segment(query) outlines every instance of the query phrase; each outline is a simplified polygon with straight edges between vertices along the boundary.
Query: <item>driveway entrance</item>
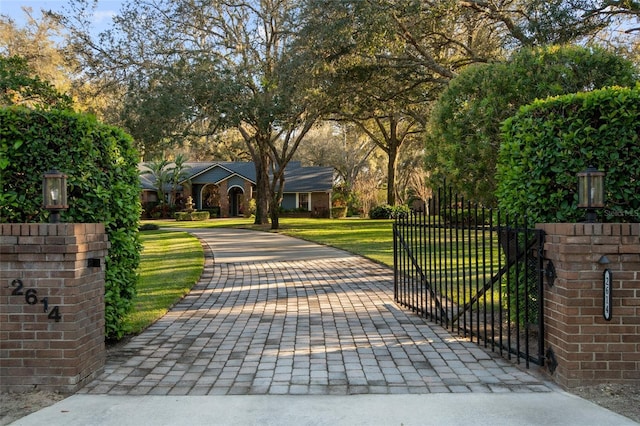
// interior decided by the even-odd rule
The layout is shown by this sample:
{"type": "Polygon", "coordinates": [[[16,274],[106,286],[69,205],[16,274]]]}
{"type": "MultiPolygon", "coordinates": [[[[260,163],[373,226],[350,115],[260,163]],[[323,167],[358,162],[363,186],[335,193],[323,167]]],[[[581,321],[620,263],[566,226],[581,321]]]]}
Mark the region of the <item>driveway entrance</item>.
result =
{"type": "Polygon", "coordinates": [[[397,307],[393,302],[393,273],[391,269],[342,251],[275,234],[231,229],[190,230],[202,240],[206,255],[205,272],[193,290],[166,315],[144,332],[110,353],[104,373],[79,393],[122,395],[261,395],[285,394],[316,395],[500,392],[550,392],[554,387],[530,371],[526,372],[474,344],[453,336],[447,331],[397,307]]]}

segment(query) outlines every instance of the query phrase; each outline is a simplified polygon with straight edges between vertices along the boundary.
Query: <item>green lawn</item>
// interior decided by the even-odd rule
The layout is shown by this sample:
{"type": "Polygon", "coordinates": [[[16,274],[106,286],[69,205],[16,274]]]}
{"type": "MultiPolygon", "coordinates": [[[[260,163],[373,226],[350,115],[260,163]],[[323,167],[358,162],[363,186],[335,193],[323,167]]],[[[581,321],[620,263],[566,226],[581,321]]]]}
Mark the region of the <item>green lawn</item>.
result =
{"type": "Polygon", "coordinates": [[[139,333],[167,312],[169,308],[187,294],[200,277],[204,263],[203,249],[198,239],[185,232],[154,231],[140,233],[143,246],[139,271],[140,278],[134,303],[134,310],[126,317],[125,322],[129,334],[135,334],[139,333]]]}

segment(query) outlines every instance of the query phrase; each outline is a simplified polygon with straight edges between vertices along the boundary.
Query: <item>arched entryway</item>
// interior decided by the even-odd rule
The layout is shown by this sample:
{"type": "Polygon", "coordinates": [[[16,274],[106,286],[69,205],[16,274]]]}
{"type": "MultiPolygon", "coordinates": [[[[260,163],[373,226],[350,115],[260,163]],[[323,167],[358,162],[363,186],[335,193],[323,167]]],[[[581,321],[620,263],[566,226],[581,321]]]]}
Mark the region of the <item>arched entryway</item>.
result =
{"type": "Polygon", "coordinates": [[[229,198],[229,216],[231,217],[244,215],[244,190],[239,186],[233,186],[228,190],[229,198]]]}
{"type": "Polygon", "coordinates": [[[217,210],[216,216],[220,216],[220,193],[218,185],[212,184],[206,184],[203,188],[200,194],[201,198],[200,203],[201,209],[206,210],[213,211],[217,210]]]}

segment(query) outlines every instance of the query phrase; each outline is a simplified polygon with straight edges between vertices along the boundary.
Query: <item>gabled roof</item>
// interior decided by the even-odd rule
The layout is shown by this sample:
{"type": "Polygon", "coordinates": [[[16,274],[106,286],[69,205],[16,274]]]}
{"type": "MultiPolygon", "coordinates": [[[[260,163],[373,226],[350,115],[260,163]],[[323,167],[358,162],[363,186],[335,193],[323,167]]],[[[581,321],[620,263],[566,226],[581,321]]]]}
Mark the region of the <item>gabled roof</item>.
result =
{"type": "Polygon", "coordinates": [[[184,163],[188,170],[185,170],[186,175],[184,181],[193,180],[217,168],[224,170],[228,174],[224,178],[228,177],[235,174],[255,184],[256,176],[255,167],[253,162],[198,162],[196,163],[184,163]]]}
{"type": "MultiPolygon", "coordinates": [[[[208,183],[217,184],[235,176],[255,184],[256,180],[255,164],[251,162],[191,162],[185,163],[185,178],[179,183],[183,184],[188,181],[201,184],[208,183]]],[[[285,185],[284,192],[290,193],[305,192],[324,192],[331,191],[333,184],[333,167],[302,167],[300,162],[290,162],[285,171],[285,185]]],[[[140,174],[140,181],[143,189],[154,190],[154,177],[150,174],[140,174]]],[[[148,169],[144,164],[140,164],[139,168],[141,172],[148,169]]]]}

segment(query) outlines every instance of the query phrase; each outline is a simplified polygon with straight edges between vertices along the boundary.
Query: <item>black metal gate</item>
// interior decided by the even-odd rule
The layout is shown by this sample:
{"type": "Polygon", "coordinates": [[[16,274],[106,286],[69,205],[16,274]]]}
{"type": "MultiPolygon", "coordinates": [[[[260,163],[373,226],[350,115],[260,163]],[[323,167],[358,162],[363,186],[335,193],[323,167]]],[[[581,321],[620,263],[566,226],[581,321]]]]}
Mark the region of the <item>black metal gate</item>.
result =
{"type": "Polygon", "coordinates": [[[397,303],[457,333],[518,362],[542,364],[544,359],[543,289],[543,230],[528,229],[526,217],[505,217],[497,210],[481,208],[452,195],[450,190],[448,194],[439,192],[437,197],[427,203],[424,208],[396,218],[394,225],[394,296],[397,303]]]}

